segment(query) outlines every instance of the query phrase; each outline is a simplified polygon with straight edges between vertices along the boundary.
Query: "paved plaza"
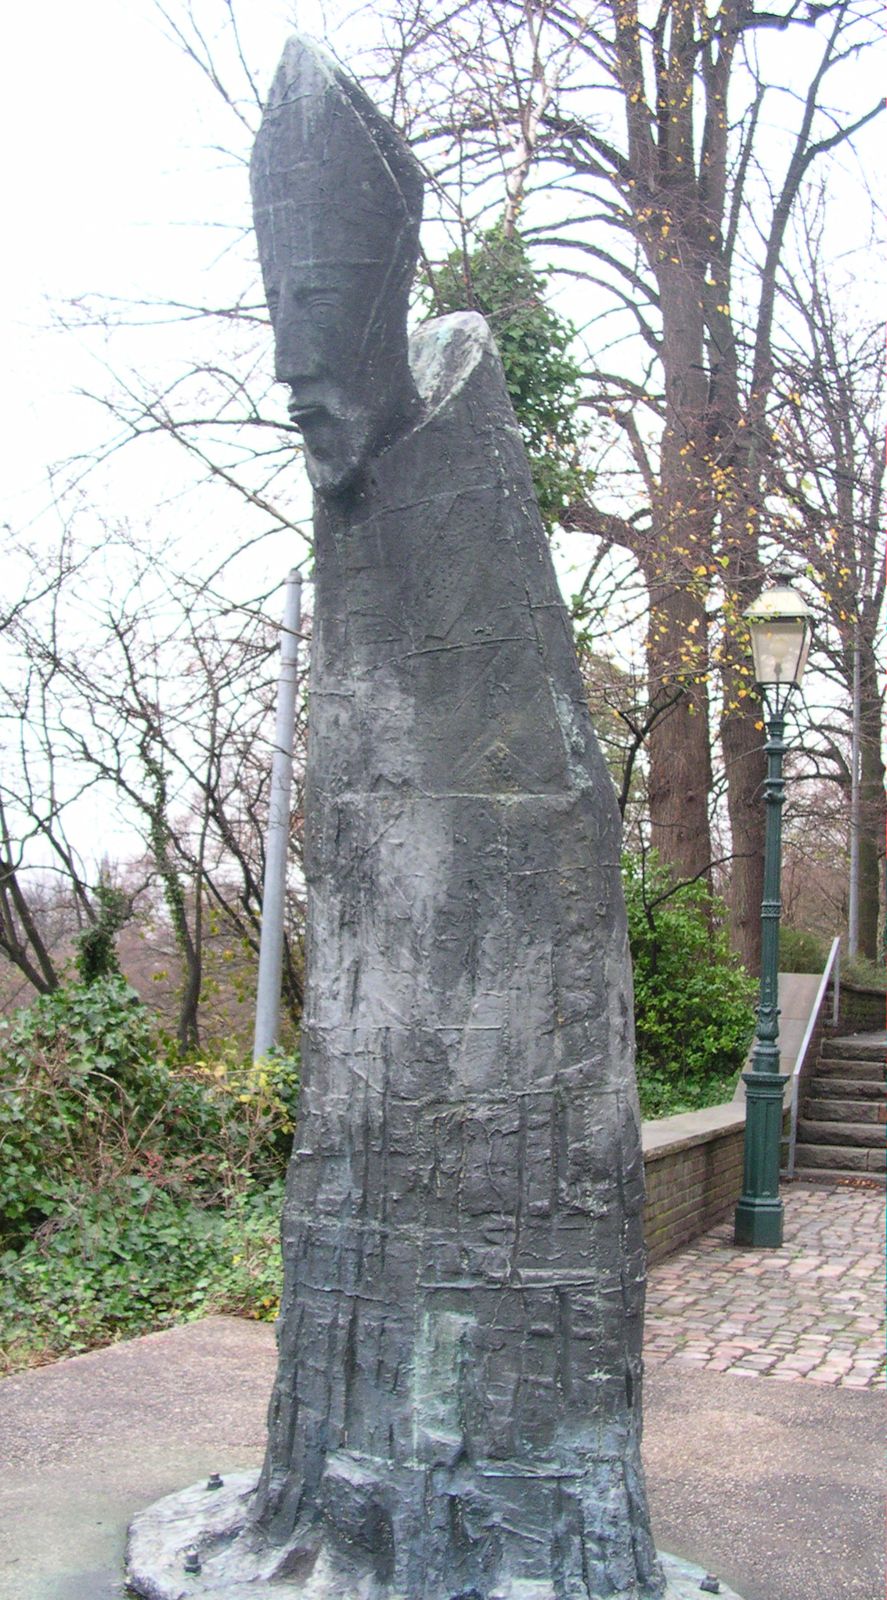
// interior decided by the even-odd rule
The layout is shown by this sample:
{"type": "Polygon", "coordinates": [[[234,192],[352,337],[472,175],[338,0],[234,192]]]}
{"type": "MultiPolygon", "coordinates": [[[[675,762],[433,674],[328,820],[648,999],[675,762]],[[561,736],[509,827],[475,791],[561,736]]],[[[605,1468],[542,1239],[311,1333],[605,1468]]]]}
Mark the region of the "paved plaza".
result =
{"type": "Polygon", "coordinates": [[[782,1189],[785,1208],[784,1245],[781,1250],[737,1250],[732,1243],[731,1218],[649,1271],[645,1347],[646,1367],[681,1368],[864,1389],[884,1386],[884,1191],[859,1187],[789,1184],[782,1189]]]}

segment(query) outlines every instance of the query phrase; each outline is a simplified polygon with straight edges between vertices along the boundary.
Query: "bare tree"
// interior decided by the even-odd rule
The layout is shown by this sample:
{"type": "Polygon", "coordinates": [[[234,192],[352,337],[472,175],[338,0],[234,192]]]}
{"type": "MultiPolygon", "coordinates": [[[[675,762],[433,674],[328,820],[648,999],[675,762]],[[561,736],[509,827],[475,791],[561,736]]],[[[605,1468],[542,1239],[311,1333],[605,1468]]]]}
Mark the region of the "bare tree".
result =
{"type": "MultiPolygon", "coordinates": [[[[135,849],[145,852],[146,884],[158,884],[180,964],[177,1034],[183,1048],[197,1045],[208,913],[244,948],[258,951],[265,820],[278,632],[265,607],[274,595],[236,606],[197,576],[177,571],[148,539],[143,547],[127,529],[116,536],[117,548],[110,575],[87,563],[51,596],[51,609],[35,607],[9,629],[10,682],[21,684],[16,708],[23,737],[16,764],[7,764],[4,858],[13,858],[17,869],[0,884],[0,947],[38,989],[55,986],[60,975],[45,946],[26,875],[29,843],[43,842],[43,858],[58,864],[71,902],[82,919],[93,916],[87,873],[68,843],[66,820],[92,788],[99,817],[123,816],[135,849]],[[40,720],[30,708],[39,698],[40,720]]],[[[287,1010],[296,1019],[301,1009],[301,905],[298,891],[292,899],[284,983],[287,1010]]],[[[293,838],[296,869],[302,844],[298,816],[293,838]]]]}
{"type": "Polygon", "coordinates": [[[572,509],[570,523],[633,551],[648,587],[649,794],[652,838],[680,874],[695,878],[713,857],[709,831],[711,671],[721,676],[721,728],[734,856],[731,891],[736,942],[750,964],[756,959],[761,891],[761,740],[734,624],[760,580],[774,375],[773,326],[789,220],[815,165],[859,133],[881,108],[881,101],[843,115],[827,94],[831,78],[873,38],[874,11],[848,0],[829,6],[756,11],[746,0],[724,0],[712,10],[679,0],[642,8],[633,0],[602,0],[590,12],[559,3],[403,4],[396,0],[386,10],[393,105],[436,176],[441,216],[467,234],[498,200],[506,219],[597,298],[589,327],[588,403],[619,432],[636,468],[639,511],[629,515],[607,503],[606,485],[572,509]],[[807,80],[783,96],[786,63],[795,40],[803,41],[810,66],[807,80]],[[768,150],[761,133],[774,111],[785,120],[785,135],[768,150]],[[709,608],[714,594],[720,603],[716,656],[710,648],[709,608]]]}
{"type": "MultiPolygon", "coordinates": [[[[820,213],[805,219],[803,253],[786,291],[793,315],[780,340],[776,388],[779,399],[770,477],[775,492],[787,509],[782,525],[782,539],[815,580],[820,654],[840,692],[839,706],[856,704],[859,734],[859,948],[871,960],[877,959],[886,815],[882,751],[883,681],[879,673],[885,630],[885,538],[883,521],[885,384],[882,325],[845,309],[853,289],[832,286],[822,260],[820,213]]],[[[845,796],[845,817],[850,817],[850,742],[845,718],[836,713],[833,694],[831,706],[808,741],[822,749],[845,796]]]]}
{"type": "MultiPolygon", "coordinates": [[[[791,215],[816,166],[861,132],[881,103],[842,115],[828,86],[875,34],[871,0],[755,11],[746,0],[723,0],[712,10],[681,0],[641,8],[635,0],[600,0],[590,11],[555,0],[387,0],[366,20],[370,46],[359,72],[408,133],[430,174],[429,258],[446,255],[455,243],[468,256],[492,221],[529,242],[576,296],[588,296],[584,402],[599,448],[596,489],[571,507],[569,525],[630,552],[643,577],[648,602],[646,699],[632,710],[633,769],[646,772],[652,838],[681,877],[705,875],[718,851],[711,841],[712,723],[719,714],[733,857],[731,889],[736,943],[753,966],[759,933],[762,807],[757,796],[762,769],[758,715],[736,639],[736,619],[759,581],[774,523],[767,504],[775,399],[774,320],[791,215]],[[811,65],[805,82],[785,93],[786,64],[799,40],[811,65]],[[631,469],[630,499],[608,490],[614,450],[620,487],[631,469]],[[762,133],[775,116],[784,130],[769,146],[762,133]]],[[[207,480],[235,495],[252,540],[299,527],[290,485],[294,435],[277,417],[267,390],[267,335],[249,245],[242,252],[243,286],[212,304],[123,307],[123,322],[170,320],[187,336],[187,356],[167,382],[148,385],[139,370],[122,371],[114,391],[96,396],[115,427],[108,451],[168,443],[207,480]]],[[[211,40],[190,11],[167,4],[163,12],[177,49],[184,49],[229,115],[234,158],[244,162],[261,99],[229,6],[226,33],[211,40]]],[[[113,307],[81,306],[76,315],[108,322],[113,307]]],[[[92,460],[77,463],[69,477],[81,481],[92,460]]]]}

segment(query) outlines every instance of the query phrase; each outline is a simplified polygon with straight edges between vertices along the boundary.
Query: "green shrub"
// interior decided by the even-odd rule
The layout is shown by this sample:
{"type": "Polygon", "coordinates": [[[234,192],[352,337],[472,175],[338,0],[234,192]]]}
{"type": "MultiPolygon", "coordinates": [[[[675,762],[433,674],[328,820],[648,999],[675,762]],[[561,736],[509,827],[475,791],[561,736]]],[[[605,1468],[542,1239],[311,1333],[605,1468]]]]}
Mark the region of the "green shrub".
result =
{"type": "Polygon", "coordinates": [[[298,1058],[275,1051],[260,1062],[245,1062],[233,1054],[191,1062],[189,1070],[213,1106],[217,1122],[213,1143],[214,1170],[224,1175],[226,1189],[233,1190],[271,1182],[285,1174],[292,1143],[299,1089],[298,1058]]]}
{"type": "Polygon", "coordinates": [[[274,1320],[279,1309],[282,1274],[280,1234],[284,1191],[283,1179],[278,1179],[266,1187],[242,1191],[231,1197],[223,1222],[220,1250],[214,1262],[204,1309],[242,1315],[258,1320],[274,1320]]]}
{"type": "Polygon", "coordinates": [[[7,1364],[18,1365],[24,1355],[38,1351],[42,1357],[74,1353],[118,1337],[131,1336],[179,1319],[204,1301],[214,1260],[219,1253],[222,1216],[177,1199],[142,1178],[132,1177],[98,1192],[69,1187],[50,1221],[43,1224],[19,1251],[7,1251],[2,1258],[3,1278],[0,1307],[7,1364]]]}
{"type": "Polygon", "coordinates": [[[70,1190],[51,1222],[38,1231],[21,1251],[8,1251],[1,1257],[0,1316],[7,1369],[78,1352],[118,1338],[133,1336],[212,1312],[227,1311],[269,1320],[277,1313],[280,1277],[279,1222],[283,1183],[236,1196],[230,1206],[209,1209],[176,1199],[142,1178],[131,1178],[99,1193],[70,1190]]]}
{"type": "Polygon", "coordinates": [[[280,1273],[278,1236],[283,1177],[291,1143],[298,1086],[297,1062],[279,1054],[255,1065],[231,1059],[180,1060],[124,979],[106,975],[87,983],[71,983],[19,1013],[0,1033],[0,1255],[3,1272],[0,1325],[7,1366],[76,1351],[213,1309],[258,1316],[275,1315],[280,1273]]]}
{"type": "Polygon", "coordinates": [[[544,302],[545,279],[534,271],[525,242],[517,235],[506,235],[500,222],[484,234],[474,252],[455,251],[430,277],[434,316],[470,309],[480,312],[490,323],[502,361],[509,396],[520,424],[541,516],[550,533],[568,506],[588,492],[593,475],[581,465],[582,437],[577,421],[582,369],[570,352],[576,329],[544,302]]]}
{"type": "Polygon", "coordinates": [[[844,956],[842,947],[841,968],[841,980],[859,987],[873,989],[883,992],[887,991],[887,970],[882,962],[874,961],[860,954],[849,957],[844,956]]]}
{"type": "Polygon", "coordinates": [[[700,882],[674,887],[668,869],[649,856],[643,862],[631,856],[623,859],[623,873],[634,974],[638,1085],[643,1115],[653,1117],[729,1100],[753,1033],[755,984],[730,951],[723,923],[723,906],[700,882]]]}
{"type": "Polygon", "coordinates": [[[779,931],[779,945],[778,964],[780,972],[816,974],[823,971],[827,952],[826,946],[818,936],[808,931],[781,925],[779,931]]]}
{"type": "Polygon", "coordinates": [[[207,1168],[204,1153],[217,1142],[222,1120],[220,1107],[195,1073],[174,1073],[164,1055],[164,1046],[146,1009],[122,978],[109,976],[89,982],[67,984],[19,1013],[0,1038],[0,1244],[18,1248],[64,1204],[70,1188],[99,1192],[123,1177],[140,1175],[181,1195],[220,1187],[217,1175],[207,1168]]]}
{"type": "MultiPolygon", "coordinates": [[[[45,1360],[212,1311],[274,1317],[280,1286],[279,1215],[298,1092],[297,1062],[279,1055],[253,1065],[233,1058],[180,1059],[125,981],[113,974],[67,985],[21,1012],[0,1032],[0,1325],[7,1367],[45,1360]]],[[[639,1086],[646,1116],[724,1099],[744,1055],[752,1027],[752,984],[729,955],[718,906],[698,884],[674,890],[663,867],[626,860],[625,876],[636,990],[639,1086]]]]}
{"type": "MultiPolygon", "coordinates": [[[[831,938],[823,938],[809,931],[781,925],[779,932],[779,968],[780,972],[817,974],[823,971],[831,943],[831,938]]],[[[873,961],[858,953],[851,957],[847,956],[843,938],[840,953],[840,980],[863,987],[883,991],[887,990],[887,970],[882,962],[873,961]]]]}

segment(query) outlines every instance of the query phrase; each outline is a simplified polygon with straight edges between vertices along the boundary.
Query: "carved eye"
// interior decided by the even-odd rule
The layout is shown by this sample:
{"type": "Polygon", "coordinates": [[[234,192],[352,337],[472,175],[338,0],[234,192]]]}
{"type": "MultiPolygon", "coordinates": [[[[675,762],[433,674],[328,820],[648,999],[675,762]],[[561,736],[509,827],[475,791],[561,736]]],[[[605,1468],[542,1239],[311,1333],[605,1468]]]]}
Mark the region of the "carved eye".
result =
{"type": "Polygon", "coordinates": [[[302,302],[307,308],[315,312],[324,311],[335,311],[339,308],[340,298],[334,291],[325,289],[309,290],[305,292],[302,302]]]}

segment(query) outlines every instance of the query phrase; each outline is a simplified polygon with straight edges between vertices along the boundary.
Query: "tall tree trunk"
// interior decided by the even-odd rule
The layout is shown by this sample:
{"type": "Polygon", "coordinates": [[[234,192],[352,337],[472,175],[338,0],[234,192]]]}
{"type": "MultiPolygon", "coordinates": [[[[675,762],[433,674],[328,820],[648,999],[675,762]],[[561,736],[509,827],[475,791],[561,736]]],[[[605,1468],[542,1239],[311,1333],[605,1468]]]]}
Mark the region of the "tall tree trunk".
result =
{"type": "Polygon", "coordinates": [[[704,317],[694,284],[681,263],[672,259],[674,248],[667,240],[656,247],[663,327],[661,353],[665,379],[665,416],[658,481],[653,498],[654,544],[644,565],[651,601],[648,647],[649,694],[652,706],[673,702],[652,728],[649,742],[651,841],[678,878],[710,878],[712,855],[708,803],[712,775],[709,720],[707,625],[702,585],[698,593],[688,583],[688,573],[696,563],[703,567],[711,536],[711,489],[702,465],[708,390],[703,358],[704,317]]]}
{"type": "Polygon", "coordinates": [[[652,844],[679,879],[710,878],[712,856],[708,804],[711,782],[708,701],[704,683],[680,682],[682,673],[675,667],[687,645],[704,629],[704,609],[687,590],[677,590],[652,607],[648,644],[650,705],[667,707],[652,727],[649,739],[649,800],[652,844]]]}
{"type": "Polygon", "coordinates": [[[755,452],[745,447],[752,430],[741,428],[738,394],[726,409],[725,425],[735,442],[729,454],[729,488],[722,511],[721,540],[726,559],[726,597],[722,622],[722,670],[723,704],[720,733],[725,770],[727,808],[731,837],[731,857],[727,899],[732,947],[750,973],[759,975],[761,963],[761,916],[764,886],[765,811],[762,785],[766,774],[764,708],[753,688],[754,683],[747,629],[742,615],[760,591],[762,579],[756,530],[759,522],[760,482],[755,469],[755,452]]]}
{"type": "Polygon", "coordinates": [[[863,649],[861,659],[860,753],[859,927],[859,953],[874,961],[879,959],[880,882],[884,853],[887,806],[885,799],[885,769],[881,751],[881,723],[882,705],[878,690],[876,663],[871,647],[863,649]]]}
{"type": "MultiPolygon", "coordinates": [[[[754,724],[763,719],[763,710],[756,716],[744,703],[740,709],[728,713],[723,720],[721,734],[727,781],[727,804],[732,840],[730,883],[728,898],[731,942],[734,950],[750,973],[759,974],[761,958],[761,913],[763,896],[765,822],[762,785],[765,774],[764,732],[754,724]]],[[[731,674],[726,674],[726,687],[729,695],[731,674]]]]}

